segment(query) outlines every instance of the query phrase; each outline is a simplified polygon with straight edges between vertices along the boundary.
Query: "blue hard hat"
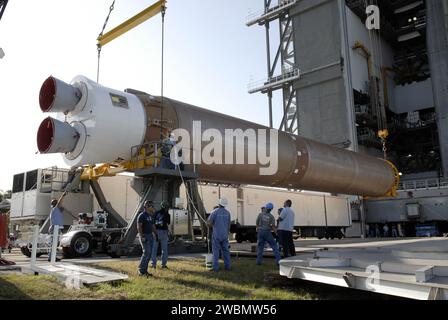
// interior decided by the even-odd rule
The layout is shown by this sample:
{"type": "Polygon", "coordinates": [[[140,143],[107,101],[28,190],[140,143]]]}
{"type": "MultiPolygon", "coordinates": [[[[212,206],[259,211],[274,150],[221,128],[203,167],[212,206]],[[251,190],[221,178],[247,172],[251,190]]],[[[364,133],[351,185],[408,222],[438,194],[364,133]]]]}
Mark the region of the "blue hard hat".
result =
{"type": "Polygon", "coordinates": [[[274,207],[275,206],[271,203],[269,203],[265,205],[265,208],[269,210],[272,210],[274,207]]]}

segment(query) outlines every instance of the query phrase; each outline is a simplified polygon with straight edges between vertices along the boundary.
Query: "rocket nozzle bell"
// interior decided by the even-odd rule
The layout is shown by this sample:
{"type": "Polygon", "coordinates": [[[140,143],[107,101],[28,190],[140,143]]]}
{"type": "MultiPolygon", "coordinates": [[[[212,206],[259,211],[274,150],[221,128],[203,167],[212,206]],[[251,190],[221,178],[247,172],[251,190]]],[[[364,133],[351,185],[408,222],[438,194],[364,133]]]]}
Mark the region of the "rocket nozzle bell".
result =
{"type": "Polygon", "coordinates": [[[39,99],[40,107],[43,112],[60,112],[67,113],[74,110],[76,106],[79,102],[82,96],[81,90],[72,85],[66,83],[54,77],[51,76],[45,80],[40,90],[39,99]]]}
{"type": "Polygon", "coordinates": [[[37,143],[39,152],[44,154],[57,153],[68,153],[74,150],[76,146],[79,139],[79,133],[69,124],[49,117],[44,119],[39,127],[37,135],[37,143]]]}

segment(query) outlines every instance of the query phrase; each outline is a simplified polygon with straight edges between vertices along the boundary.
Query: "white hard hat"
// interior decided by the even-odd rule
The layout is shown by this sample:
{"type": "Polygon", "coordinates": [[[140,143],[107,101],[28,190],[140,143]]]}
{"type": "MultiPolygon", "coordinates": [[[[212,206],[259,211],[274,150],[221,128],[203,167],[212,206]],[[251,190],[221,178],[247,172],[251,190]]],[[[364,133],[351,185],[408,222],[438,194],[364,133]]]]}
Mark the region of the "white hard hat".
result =
{"type": "Polygon", "coordinates": [[[228,202],[227,198],[223,198],[225,197],[219,199],[219,205],[224,207],[228,206],[228,202]]]}

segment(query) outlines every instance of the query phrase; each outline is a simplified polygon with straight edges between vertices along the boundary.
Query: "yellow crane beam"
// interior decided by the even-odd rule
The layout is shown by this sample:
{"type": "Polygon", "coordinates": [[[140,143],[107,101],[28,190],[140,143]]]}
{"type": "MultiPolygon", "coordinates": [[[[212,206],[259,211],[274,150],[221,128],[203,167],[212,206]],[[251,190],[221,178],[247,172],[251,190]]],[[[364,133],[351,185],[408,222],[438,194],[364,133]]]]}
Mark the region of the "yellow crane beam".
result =
{"type": "Polygon", "coordinates": [[[99,48],[103,46],[132,29],[144,22],[153,17],[164,10],[166,6],[167,0],[160,0],[154,4],[144,10],[121,24],[97,39],[99,48]]]}

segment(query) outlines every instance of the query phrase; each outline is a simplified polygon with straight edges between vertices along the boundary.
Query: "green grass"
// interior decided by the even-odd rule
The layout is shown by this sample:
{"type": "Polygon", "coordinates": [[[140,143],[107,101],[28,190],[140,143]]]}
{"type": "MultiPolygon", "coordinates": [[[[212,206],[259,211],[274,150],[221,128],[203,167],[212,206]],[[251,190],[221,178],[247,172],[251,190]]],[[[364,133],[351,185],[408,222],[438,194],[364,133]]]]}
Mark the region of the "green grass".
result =
{"type": "Polygon", "coordinates": [[[199,300],[205,299],[218,300],[258,300],[267,299],[272,300],[333,299],[355,299],[372,298],[371,294],[300,281],[284,281],[281,285],[273,286],[264,283],[264,273],[278,270],[273,260],[266,260],[263,266],[256,266],[254,259],[232,259],[232,272],[222,271],[217,273],[205,270],[204,260],[197,260],[169,261],[169,270],[161,269],[151,270],[155,277],[150,278],[143,278],[137,277],[137,261],[108,262],[97,264],[97,267],[108,269],[125,273],[129,275],[129,280],[120,282],[103,284],[84,288],[77,290],[70,290],[65,288],[63,283],[52,277],[15,274],[0,274],[0,299],[41,299],[45,300],[60,299],[99,299],[103,300],[132,299],[182,300],[186,299],[199,300]]]}

